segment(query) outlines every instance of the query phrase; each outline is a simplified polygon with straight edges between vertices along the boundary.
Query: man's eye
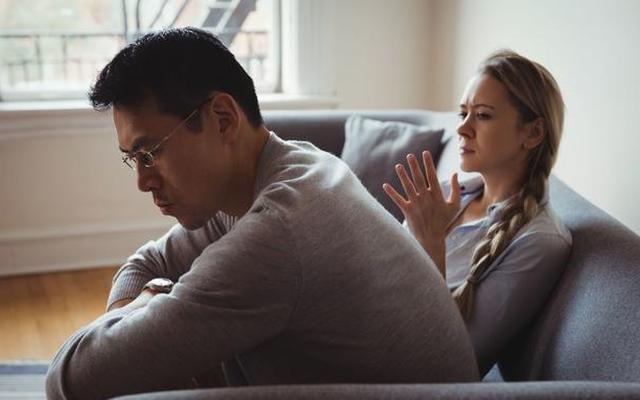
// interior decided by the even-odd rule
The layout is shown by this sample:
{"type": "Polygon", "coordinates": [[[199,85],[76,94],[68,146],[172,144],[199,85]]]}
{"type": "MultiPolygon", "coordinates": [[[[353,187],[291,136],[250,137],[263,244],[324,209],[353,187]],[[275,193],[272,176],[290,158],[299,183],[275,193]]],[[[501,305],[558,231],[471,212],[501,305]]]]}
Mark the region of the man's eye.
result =
{"type": "Polygon", "coordinates": [[[138,162],[138,163],[143,165],[148,166],[153,164],[153,156],[151,153],[147,152],[140,152],[136,154],[136,158],[138,162]]]}

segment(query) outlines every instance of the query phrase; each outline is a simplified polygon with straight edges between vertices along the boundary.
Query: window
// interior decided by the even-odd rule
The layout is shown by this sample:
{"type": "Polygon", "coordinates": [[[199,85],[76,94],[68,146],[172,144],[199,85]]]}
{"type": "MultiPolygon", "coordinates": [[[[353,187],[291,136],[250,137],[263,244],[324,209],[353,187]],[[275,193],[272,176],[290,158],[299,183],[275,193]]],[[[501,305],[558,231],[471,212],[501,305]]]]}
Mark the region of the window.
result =
{"type": "Polygon", "coordinates": [[[279,0],[39,0],[0,0],[0,100],[5,101],[84,98],[97,73],[124,45],[142,34],[168,27],[197,26],[215,33],[227,45],[254,80],[258,93],[272,93],[280,90],[280,47],[279,0]]]}

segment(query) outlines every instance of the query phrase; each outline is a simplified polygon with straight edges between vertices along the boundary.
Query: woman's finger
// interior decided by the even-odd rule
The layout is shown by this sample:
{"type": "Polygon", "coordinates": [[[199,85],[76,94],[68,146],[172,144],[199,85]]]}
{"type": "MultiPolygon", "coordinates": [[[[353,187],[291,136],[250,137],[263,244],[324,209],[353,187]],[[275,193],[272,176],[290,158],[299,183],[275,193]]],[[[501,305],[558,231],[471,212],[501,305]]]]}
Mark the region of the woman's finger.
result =
{"type": "Polygon", "coordinates": [[[396,167],[396,173],[407,196],[411,200],[417,196],[416,190],[408,175],[408,174],[404,166],[399,163],[396,167]]]}
{"type": "Polygon", "coordinates": [[[390,184],[386,183],[383,184],[383,189],[385,192],[391,199],[400,209],[400,210],[404,212],[404,210],[407,204],[407,200],[400,195],[390,184]]]}
{"type": "Polygon", "coordinates": [[[420,167],[418,160],[414,154],[407,155],[407,159],[410,169],[413,180],[414,185],[418,193],[424,193],[428,187],[427,183],[420,167]]]}
{"type": "Polygon", "coordinates": [[[426,173],[427,181],[429,188],[432,192],[437,198],[442,199],[443,197],[436,173],[436,169],[431,155],[429,151],[423,151],[422,155],[423,157],[423,161],[426,173]]]}
{"type": "Polygon", "coordinates": [[[456,209],[460,207],[461,191],[458,179],[458,174],[454,173],[451,178],[450,183],[451,191],[448,200],[449,203],[455,206],[456,209]]]}

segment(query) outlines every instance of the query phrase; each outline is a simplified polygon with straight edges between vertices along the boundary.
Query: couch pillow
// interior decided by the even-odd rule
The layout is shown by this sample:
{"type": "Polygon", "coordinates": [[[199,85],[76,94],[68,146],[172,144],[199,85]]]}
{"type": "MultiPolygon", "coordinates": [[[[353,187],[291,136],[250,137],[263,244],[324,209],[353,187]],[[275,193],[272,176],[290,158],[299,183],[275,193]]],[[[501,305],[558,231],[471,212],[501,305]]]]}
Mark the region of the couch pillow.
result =
{"type": "Polygon", "coordinates": [[[414,153],[421,161],[421,154],[423,150],[429,150],[437,163],[444,129],[437,129],[427,126],[420,126],[402,122],[390,121],[384,122],[353,115],[347,120],[345,126],[345,142],[341,157],[345,161],[367,189],[395,218],[402,222],[403,217],[400,210],[386,194],[382,188],[383,183],[387,182],[391,184],[402,193],[400,182],[396,175],[394,166],[398,163],[406,163],[406,154],[414,153]]]}

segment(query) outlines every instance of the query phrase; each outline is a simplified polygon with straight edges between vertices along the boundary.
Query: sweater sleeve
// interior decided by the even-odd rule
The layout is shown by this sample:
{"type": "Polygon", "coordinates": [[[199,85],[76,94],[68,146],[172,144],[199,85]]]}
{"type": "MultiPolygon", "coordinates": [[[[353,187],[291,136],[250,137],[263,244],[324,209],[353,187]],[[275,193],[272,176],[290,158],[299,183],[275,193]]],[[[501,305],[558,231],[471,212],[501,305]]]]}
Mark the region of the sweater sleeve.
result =
{"type": "Polygon", "coordinates": [[[48,399],[63,399],[106,398],[119,395],[179,388],[192,377],[200,375],[223,361],[245,352],[274,337],[284,329],[296,304],[300,282],[298,256],[292,236],[286,224],[271,210],[264,208],[258,211],[249,213],[239,220],[232,230],[215,243],[208,246],[194,262],[190,271],[183,275],[170,293],[156,295],[145,307],[132,311],[120,309],[109,312],[72,336],[62,347],[51,363],[46,384],[48,399]]]}
{"type": "Polygon", "coordinates": [[[215,217],[210,220],[205,226],[197,230],[190,231],[178,224],[171,228],[166,234],[156,241],[150,241],[138,249],[115,274],[107,305],[108,311],[114,302],[124,299],[133,299],[137,297],[146,283],[153,278],[162,277],[168,278],[175,282],[190,269],[193,262],[202,252],[204,248],[224,235],[230,228],[231,218],[219,212],[215,217]]]}
{"type": "Polygon", "coordinates": [[[570,252],[571,245],[561,235],[539,232],[533,232],[517,238],[504,252],[481,280],[476,288],[474,300],[474,310],[467,324],[476,354],[481,374],[484,375],[500,357],[502,352],[509,344],[533,319],[547,298],[561,274],[570,252]]]}

